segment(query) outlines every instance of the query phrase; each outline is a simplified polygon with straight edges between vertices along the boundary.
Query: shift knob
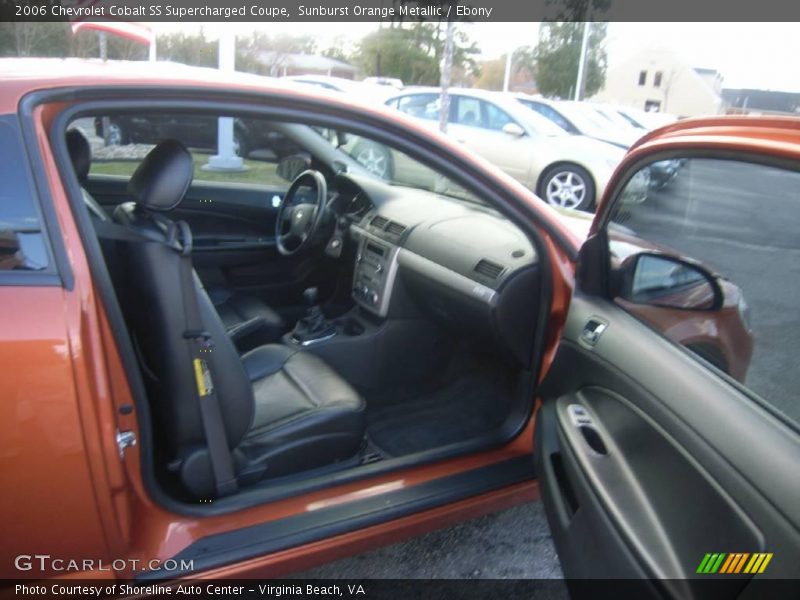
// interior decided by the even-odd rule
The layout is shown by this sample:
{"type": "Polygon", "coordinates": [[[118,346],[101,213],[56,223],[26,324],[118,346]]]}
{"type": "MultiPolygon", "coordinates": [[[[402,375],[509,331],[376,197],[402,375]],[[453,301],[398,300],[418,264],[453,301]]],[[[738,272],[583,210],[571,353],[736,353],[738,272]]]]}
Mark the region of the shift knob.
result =
{"type": "Polygon", "coordinates": [[[304,290],[303,297],[306,303],[309,307],[313,307],[318,303],[318,299],[319,295],[317,287],[311,287],[304,290]]]}

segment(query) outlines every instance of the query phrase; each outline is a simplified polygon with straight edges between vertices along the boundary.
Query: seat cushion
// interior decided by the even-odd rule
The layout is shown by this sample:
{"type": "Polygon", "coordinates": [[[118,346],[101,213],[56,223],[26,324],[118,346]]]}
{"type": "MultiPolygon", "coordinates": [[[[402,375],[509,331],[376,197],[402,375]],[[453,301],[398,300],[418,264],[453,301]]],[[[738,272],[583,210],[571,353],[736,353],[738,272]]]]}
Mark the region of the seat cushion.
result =
{"type": "Polygon", "coordinates": [[[252,382],[255,399],[255,408],[251,426],[238,448],[252,465],[266,465],[266,477],[272,477],[329,464],[355,456],[363,441],[365,429],[365,404],[359,394],[329,366],[317,357],[284,345],[266,345],[252,350],[242,357],[243,365],[252,382]]]}
{"type": "Polygon", "coordinates": [[[230,337],[239,347],[250,348],[279,341],[280,337],[287,331],[285,324],[280,315],[256,297],[236,292],[226,288],[218,287],[206,290],[230,337]]]}

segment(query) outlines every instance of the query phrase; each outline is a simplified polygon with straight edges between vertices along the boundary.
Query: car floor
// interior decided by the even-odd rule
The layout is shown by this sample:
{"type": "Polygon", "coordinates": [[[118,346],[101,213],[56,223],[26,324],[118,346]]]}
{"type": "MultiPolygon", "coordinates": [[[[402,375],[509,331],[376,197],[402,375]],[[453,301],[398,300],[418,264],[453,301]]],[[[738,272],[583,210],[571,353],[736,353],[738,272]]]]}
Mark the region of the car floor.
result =
{"type": "Polygon", "coordinates": [[[503,424],[513,400],[513,378],[503,369],[486,365],[447,382],[435,382],[426,386],[421,390],[397,389],[367,396],[367,434],[370,441],[384,456],[393,457],[402,456],[470,440],[495,430],[503,424]]]}

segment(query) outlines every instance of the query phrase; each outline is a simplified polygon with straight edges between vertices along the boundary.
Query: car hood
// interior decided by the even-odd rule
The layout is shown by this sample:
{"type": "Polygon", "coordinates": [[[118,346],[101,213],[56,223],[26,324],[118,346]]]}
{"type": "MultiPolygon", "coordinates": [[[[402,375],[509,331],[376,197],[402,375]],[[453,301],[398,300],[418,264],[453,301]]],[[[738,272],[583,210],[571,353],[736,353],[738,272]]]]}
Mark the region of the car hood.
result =
{"type": "Polygon", "coordinates": [[[625,154],[623,149],[609,143],[581,135],[566,135],[562,136],[554,136],[546,138],[548,146],[554,149],[557,149],[570,158],[579,158],[588,162],[595,160],[601,160],[605,162],[612,161],[620,162],[625,154]]]}
{"type": "Polygon", "coordinates": [[[603,131],[592,134],[593,138],[599,141],[605,142],[626,150],[636,142],[645,132],[639,133],[635,131],[603,131]]]}

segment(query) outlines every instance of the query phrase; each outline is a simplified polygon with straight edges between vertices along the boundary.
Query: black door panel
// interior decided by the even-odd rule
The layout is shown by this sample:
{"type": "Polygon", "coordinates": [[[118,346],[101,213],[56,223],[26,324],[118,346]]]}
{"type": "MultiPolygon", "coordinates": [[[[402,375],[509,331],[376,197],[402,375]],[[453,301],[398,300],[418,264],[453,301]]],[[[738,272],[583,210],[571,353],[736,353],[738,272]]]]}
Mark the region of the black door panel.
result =
{"type": "Polygon", "coordinates": [[[661,578],[643,596],[662,597],[730,597],[756,589],[750,574],[727,577],[695,574],[705,554],[711,552],[774,553],[768,569],[756,578],[797,577],[800,549],[800,479],[796,475],[800,452],[797,432],[750,397],[736,383],[708,370],[684,349],[663,338],[611,302],[575,294],[559,353],[542,389],[543,406],[537,426],[537,468],[544,491],[545,504],[564,570],[567,577],[661,578]],[[593,345],[580,338],[587,322],[597,318],[609,324],[593,345]],[[710,576],[722,579],[712,590],[704,586],[710,576]]]}

